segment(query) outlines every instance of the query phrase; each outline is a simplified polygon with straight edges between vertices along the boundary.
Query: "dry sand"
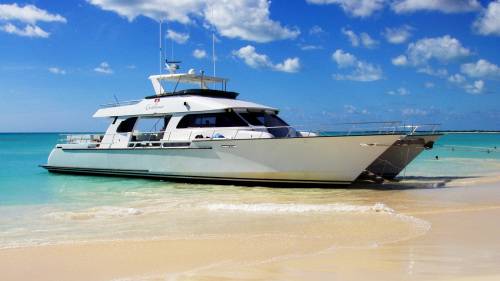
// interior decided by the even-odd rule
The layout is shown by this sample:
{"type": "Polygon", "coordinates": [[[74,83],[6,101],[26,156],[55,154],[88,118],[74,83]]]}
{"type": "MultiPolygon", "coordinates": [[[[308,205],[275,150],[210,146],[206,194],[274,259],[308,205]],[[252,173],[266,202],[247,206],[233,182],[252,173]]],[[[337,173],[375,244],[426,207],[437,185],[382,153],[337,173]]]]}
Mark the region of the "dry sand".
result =
{"type": "MultiPolygon", "coordinates": [[[[0,250],[0,280],[500,280],[500,201],[500,182],[466,186],[469,191],[461,193],[468,206],[459,210],[448,209],[438,210],[409,210],[406,214],[426,220],[432,224],[432,228],[425,234],[402,241],[365,248],[335,249],[325,253],[302,254],[301,249],[317,247],[297,240],[295,245],[279,239],[257,237],[253,239],[222,238],[185,240],[160,240],[156,241],[96,243],[41,246],[0,250]],[[292,256],[285,256],[291,252],[297,253],[292,256]]],[[[454,188],[432,189],[433,196],[453,194],[454,188]]]]}

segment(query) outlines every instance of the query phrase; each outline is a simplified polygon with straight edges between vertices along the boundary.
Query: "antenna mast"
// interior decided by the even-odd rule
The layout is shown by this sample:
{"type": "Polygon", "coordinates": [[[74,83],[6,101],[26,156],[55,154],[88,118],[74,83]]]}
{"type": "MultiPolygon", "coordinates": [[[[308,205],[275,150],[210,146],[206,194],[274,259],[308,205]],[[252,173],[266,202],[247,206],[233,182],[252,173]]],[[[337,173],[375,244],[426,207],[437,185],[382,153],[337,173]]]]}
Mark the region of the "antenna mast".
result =
{"type": "Polygon", "coordinates": [[[161,50],[162,44],[162,30],[161,32],[162,21],[161,8],[162,10],[161,0],[160,3],[160,10],[159,31],[159,73],[161,76],[162,72],[162,54],[161,50]]]}
{"type": "MultiPolygon", "coordinates": [[[[216,69],[215,60],[216,62],[215,53],[215,26],[214,9],[214,5],[213,0],[212,1],[212,27],[213,35],[212,33],[213,45],[213,55],[214,73],[214,77],[216,77],[216,69]]],[[[216,86],[213,87],[216,88],[216,86]]]]}

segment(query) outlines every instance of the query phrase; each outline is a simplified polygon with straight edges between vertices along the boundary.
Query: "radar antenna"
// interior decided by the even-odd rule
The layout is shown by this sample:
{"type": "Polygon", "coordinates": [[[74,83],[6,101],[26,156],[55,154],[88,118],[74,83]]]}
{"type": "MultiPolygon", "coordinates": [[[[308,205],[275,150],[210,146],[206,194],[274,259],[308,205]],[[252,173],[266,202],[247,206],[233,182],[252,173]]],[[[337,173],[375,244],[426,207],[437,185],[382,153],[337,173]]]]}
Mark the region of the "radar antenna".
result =
{"type": "Polygon", "coordinates": [[[180,61],[171,61],[165,60],[166,69],[169,70],[170,74],[176,74],[175,70],[179,69],[179,67],[178,63],[183,63],[180,61]]]}

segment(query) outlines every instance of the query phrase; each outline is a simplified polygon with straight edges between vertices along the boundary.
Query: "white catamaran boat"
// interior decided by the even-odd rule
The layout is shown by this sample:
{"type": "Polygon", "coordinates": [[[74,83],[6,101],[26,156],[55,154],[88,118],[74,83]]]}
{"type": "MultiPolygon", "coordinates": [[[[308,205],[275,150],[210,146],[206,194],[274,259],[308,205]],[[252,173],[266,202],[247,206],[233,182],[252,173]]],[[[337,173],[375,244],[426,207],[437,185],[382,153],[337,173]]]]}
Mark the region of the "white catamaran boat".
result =
{"type": "Polygon", "coordinates": [[[175,73],[179,66],[174,63],[166,64],[171,74],[149,76],[153,84],[156,94],[140,100],[105,105],[95,113],[94,117],[111,118],[111,123],[105,134],[66,135],[51,152],[47,165],[40,165],[52,172],[148,177],[187,182],[197,181],[252,185],[348,185],[403,135],[391,130],[400,122],[299,126],[291,127],[278,116],[279,109],[237,99],[237,93],[225,90],[228,79],[204,76],[202,70],[199,76],[193,69],[186,73],[175,73]],[[199,89],[176,90],[180,83],[200,85],[199,89]],[[176,88],[171,92],[165,91],[161,81],[173,82],[176,88]],[[221,83],[221,90],[208,89],[207,84],[221,83]],[[141,122],[152,124],[149,130],[141,130],[141,122]]]}

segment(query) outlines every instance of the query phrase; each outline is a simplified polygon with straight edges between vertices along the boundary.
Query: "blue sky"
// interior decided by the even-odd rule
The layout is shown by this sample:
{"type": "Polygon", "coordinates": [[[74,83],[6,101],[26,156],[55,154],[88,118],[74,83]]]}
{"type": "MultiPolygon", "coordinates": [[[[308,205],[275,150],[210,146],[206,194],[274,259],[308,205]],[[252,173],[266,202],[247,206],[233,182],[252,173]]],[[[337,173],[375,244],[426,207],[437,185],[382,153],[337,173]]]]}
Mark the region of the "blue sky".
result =
{"type": "Polygon", "coordinates": [[[2,1],[0,7],[0,132],[50,132],[105,131],[110,120],[91,117],[101,104],[115,101],[115,96],[121,101],[139,99],[154,93],[149,76],[160,72],[159,21],[162,17],[162,59],[182,60],[181,72],[191,69],[205,70],[205,75],[213,75],[212,24],[216,35],[215,51],[217,76],[231,79],[227,89],[241,93],[239,98],[279,108],[284,119],[295,125],[330,123],[385,121],[401,121],[407,125],[440,123],[443,130],[500,130],[500,1],[460,0],[234,0],[141,0],[92,0],[56,1],[40,0],[22,2],[2,1]]]}

